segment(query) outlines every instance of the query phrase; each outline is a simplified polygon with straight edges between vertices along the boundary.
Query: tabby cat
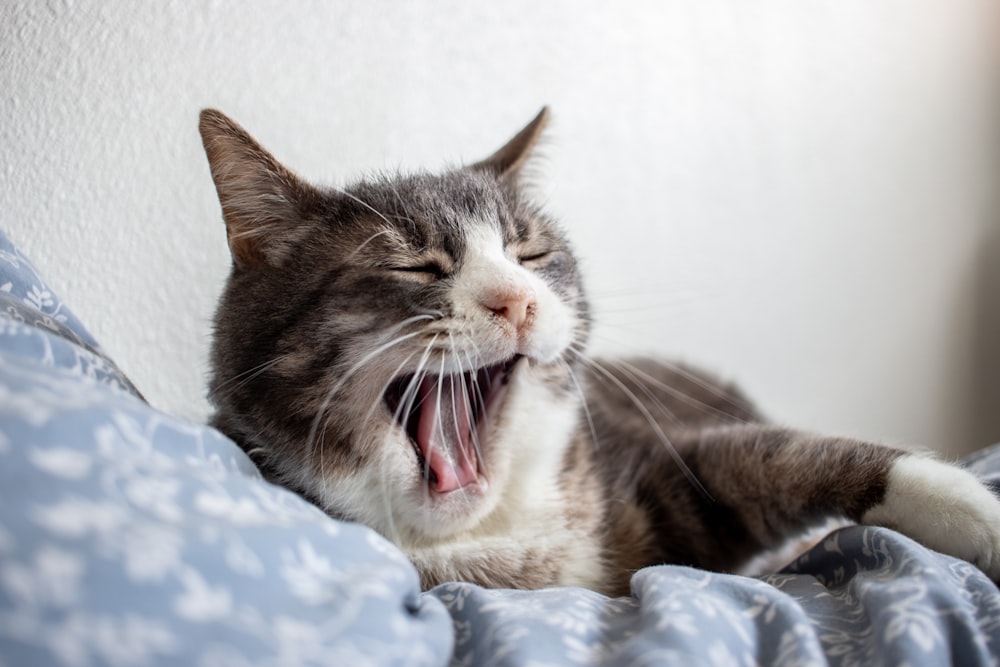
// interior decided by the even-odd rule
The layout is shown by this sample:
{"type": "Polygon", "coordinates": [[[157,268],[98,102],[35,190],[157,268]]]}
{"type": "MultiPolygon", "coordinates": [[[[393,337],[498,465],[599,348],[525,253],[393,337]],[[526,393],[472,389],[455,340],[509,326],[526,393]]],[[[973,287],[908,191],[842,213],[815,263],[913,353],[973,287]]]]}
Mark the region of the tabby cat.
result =
{"type": "Polygon", "coordinates": [[[1000,503],[971,474],[941,462],[870,442],[814,435],[767,424],[737,389],[692,369],[648,359],[590,359],[585,354],[590,318],[577,260],[563,230],[525,193],[523,171],[548,117],[545,110],[491,157],[441,174],[417,173],[366,178],[345,189],[320,188],[305,182],[281,165],[242,128],[217,110],[202,111],[200,129],[227,230],[233,265],[215,319],[210,397],[216,409],[213,424],[242,446],[267,478],[298,492],[335,518],[366,523],[403,549],[419,570],[424,588],[455,579],[493,587],[583,586],[612,595],[628,593],[631,573],[648,564],[678,563],[727,572],[827,516],[896,528],[931,547],[971,561],[996,580],[1000,575],[1000,503]]]}

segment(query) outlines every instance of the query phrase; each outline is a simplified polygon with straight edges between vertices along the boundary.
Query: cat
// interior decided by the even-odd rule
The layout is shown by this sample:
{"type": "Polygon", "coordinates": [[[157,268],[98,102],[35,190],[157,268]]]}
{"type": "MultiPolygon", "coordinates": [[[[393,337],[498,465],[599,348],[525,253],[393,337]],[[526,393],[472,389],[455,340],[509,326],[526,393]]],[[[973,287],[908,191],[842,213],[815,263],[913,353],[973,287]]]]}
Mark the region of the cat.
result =
{"type": "Polygon", "coordinates": [[[453,579],[491,587],[581,586],[610,595],[628,595],[631,574],[647,565],[675,563],[728,572],[831,515],[896,529],[936,549],[973,562],[995,581],[1000,577],[1000,503],[973,475],[943,462],[872,442],[810,434],[767,423],[739,389],[692,368],[650,359],[590,359],[585,352],[591,321],[579,264],[563,229],[532,200],[524,173],[549,117],[545,109],[488,159],[435,174],[421,172],[370,177],[342,189],[316,187],[295,176],[234,121],[214,109],[201,112],[200,130],[225,223],[233,264],[215,315],[209,396],[215,410],[211,423],[244,448],[266,478],[297,492],[336,518],[366,524],[399,546],[415,564],[425,589],[453,579]]]}

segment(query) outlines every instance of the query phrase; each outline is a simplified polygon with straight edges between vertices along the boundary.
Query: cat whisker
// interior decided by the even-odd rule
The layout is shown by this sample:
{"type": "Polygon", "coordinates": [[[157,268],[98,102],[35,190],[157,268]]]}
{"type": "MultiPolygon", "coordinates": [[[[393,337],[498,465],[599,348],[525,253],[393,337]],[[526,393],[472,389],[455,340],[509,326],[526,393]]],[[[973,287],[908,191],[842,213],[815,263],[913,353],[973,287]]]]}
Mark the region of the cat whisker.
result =
{"type": "Polygon", "coordinates": [[[577,332],[570,341],[563,354],[571,359],[580,360],[587,358],[585,335],[577,332]]]}
{"type": "MultiPolygon", "coordinates": [[[[440,362],[440,366],[439,371],[436,377],[436,395],[435,399],[438,407],[441,405],[442,389],[442,380],[444,376],[444,369],[445,357],[442,355],[440,362]]],[[[439,432],[443,434],[444,430],[440,408],[436,412],[436,425],[439,430],[439,432]]],[[[429,455],[433,450],[434,444],[429,442],[428,449],[429,455]]],[[[428,456],[426,460],[430,461],[430,456],[428,456]]]]}
{"type": "Polygon", "coordinates": [[[723,282],[707,283],[701,279],[696,287],[672,285],[668,290],[656,285],[628,285],[610,286],[599,289],[588,291],[588,298],[602,313],[607,311],[598,304],[602,302],[611,303],[625,300],[634,302],[641,308],[648,308],[653,309],[667,307],[680,303],[685,303],[704,298],[715,293],[725,293],[725,286],[723,282]]]}
{"type": "MultiPolygon", "coordinates": [[[[471,442],[476,456],[475,471],[478,476],[479,467],[483,460],[482,453],[478,445],[478,441],[476,423],[476,407],[466,383],[466,373],[459,373],[458,377],[461,384],[461,399],[464,403],[469,431],[468,436],[471,442]]],[[[450,385],[452,404],[452,411],[455,429],[455,436],[461,440],[462,436],[460,432],[466,425],[459,423],[455,382],[450,385]]],[[[449,341],[452,348],[452,353],[456,360],[459,356],[453,335],[449,331],[449,341]]],[[[459,445],[456,449],[456,458],[468,458],[465,448],[459,445]]],[[[460,489],[467,505],[472,506],[465,487],[463,485],[460,489]]],[[[470,364],[471,372],[476,373],[475,365],[470,364]]],[[[472,385],[478,389],[477,383],[473,380],[472,385]]],[[[455,464],[462,465],[462,461],[456,460],[455,464]]],[[[466,354],[466,361],[472,361],[466,354]]]]}
{"type": "Polygon", "coordinates": [[[253,447],[246,450],[246,453],[253,461],[255,457],[264,456],[268,455],[268,450],[261,446],[256,446],[258,447],[253,447]]]}
{"type": "Polygon", "coordinates": [[[290,357],[291,353],[279,355],[269,361],[260,364],[240,373],[217,385],[213,389],[213,393],[218,397],[222,398],[238,390],[266,371],[290,357]]]}
{"type": "MultiPolygon", "coordinates": [[[[380,396],[384,396],[391,386],[400,376],[405,368],[416,354],[416,352],[412,352],[403,359],[397,366],[386,383],[384,383],[379,393],[380,396]]],[[[382,401],[374,401],[363,419],[363,423],[368,423],[375,411],[379,409],[382,405],[382,401]]],[[[398,405],[394,412],[394,420],[398,420],[401,415],[400,408],[398,405]]],[[[410,391],[413,384],[412,379],[404,390],[403,395],[405,398],[406,393],[410,391]]],[[[429,352],[425,351],[425,355],[429,352]]]]}
{"type": "MultiPolygon", "coordinates": [[[[485,420],[489,417],[485,413],[486,402],[478,382],[472,382],[471,388],[465,386],[465,379],[463,375],[463,388],[470,403],[470,412],[482,409],[483,413],[480,418],[485,420]]],[[[484,456],[479,437],[478,423],[471,430],[472,443],[482,472],[487,478],[489,477],[486,460],[484,456]]],[[[475,369],[480,365],[466,350],[465,356],[470,368],[475,369]]],[[[476,359],[481,358],[472,339],[466,336],[467,340],[476,350],[476,359]]]]}
{"type": "Polygon", "coordinates": [[[434,320],[441,319],[444,315],[443,311],[438,310],[426,309],[421,308],[421,316],[429,319],[434,320]]]}
{"type": "MultiPolygon", "coordinates": [[[[735,399],[731,387],[728,391],[724,386],[709,381],[685,368],[682,364],[658,358],[657,363],[714,397],[733,409],[730,411],[707,403],[692,396],[676,386],[661,381],[624,359],[616,359],[614,364],[624,372],[628,370],[643,377],[644,381],[708,415],[719,417],[733,422],[746,423],[748,419],[738,415],[747,413],[747,405],[735,399]]],[[[637,377],[630,378],[638,385],[643,385],[637,377]]]]}
{"type": "MultiPolygon", "coordinates": [[[[419,363],[415,374],[408,384],[406,391],[410,394],[407,402],[404,414],[412,414],[416,400],[420,393],[419,388],[424,381],[427,375],[426,366],[438,336],[436,333],[434,337],[426,347],[419,363]]],[[[429,457],[424,455],[421,451],[422,476],[425,498],[429,498],[430,494],[430,476],[431,470],[429,457]]]]}
{"type": "MultiPolygon", "coordinates": [[[[418,394],[418,389],[425,375],[425,366],[430,354],[434,340],[432,339],[425,347],[417,364],[417,369],[408,382],[401,395],[400,400],[393,413],[392,424],[401,424],[403,414],[411,414],[418,394]]],[[[399,532],[395,524],[395,514],[393,510],[393,497],[390,491],[390,484],[387,480],[389,475],[387,468],[382,468],[382,478],[380,486],[384,505],[386,510],[384,514],[389,525],[385,528],[391,535],[390,539],[400,540],[399,532]]],[[[393,376],[395,378],[413,355],[414,353],[398,366],[393,376]]],[[[383,444],[387,444],[392,435],[391,427],[384,436],[383,444]]],[[[427,464],[425,460],[424,464],[423,477],[427,477],[427,464]]],[[[382,388],[383,395],[393,380],[382,388]]],[[[372,409],[378,408],[378,403],[372,409]]]]}
{"type": "Polygon", "coordinates": [[[596,450],[599,445],[599,440],[594,420],[586,397],[586,393],[579,380],[572,366],[564,360],[559,360],[565,367],[569,376],[581,398],[581,404],[588,426],[592,439],[592,443],[596,450]]]}
{"type": "Polygon", "coordinates": [[[406,341],[423,334],[421,330],[400,336],[380,345],[363,356],[343,373],[338,380],[327,392],[322,404],[317,411],[305,443],[307,452],[310,452],[315,443],[316,432],[334,397],[353,376],[370,361],[392,348],[406,341]]]}
{"type": "MultiPolygon", "coordinates": [[[[449,389],[451,401],[451,413],[454,430],[451,436],[456,440],[451,454],[454,459],[451,464],[456,467],[463,465],[461,460],[465,455],[460,443],[462,436],[461,431],[463,425],[459,423],[456,391],[454,381],[449,383],[449,389]]],[[[464,390],[464,373],[460,373],[458,376],[463,384],[462,400],[467,402],[467,394],[464,390]]],[[[464,499],[468,505],[469,501],[464,487],[460,486],[459,489],[464,499]]],[[[466,410],[471,410],[466,402],[466,410]]],[[[454,349],[454,341],[452,338],[451,343],[454,349]]],[[[441,378],[439,378],[439,389],[441,385],[441,378]]]]}
{"type": "Polygon", "coordinates": [[[408,318],[399,322],[386,330],[382,337],[384,338],[409,325],[417,322],[436,319],[441,316],[440,311],[436,311],[428,310],[428,311],[408,318]]]}
{"type": "Polygon", "coordinates": [[[581,361],[607,379],[629,399],[647,422],[654,433],[664,446],[670,456],[684,475],[700,494],[707,499],[712,500],[712,497],[684,461],[662,428],[640,399],[623,383],[597,361],[581,356],[581,361]]]}
{"type": "MultiPolygon", "coordinates": [[[[267,229],[265,220],[258,220],[252,226],[230,233],[228,240],[231,242],[254,238],[265,237],[269,234],[269,230],[267,229]]],[[[234,201],[234,205],[238,205],[252,198],[248,198],[234,201]]]]}
{"type": "MultiPolygon", "coordinates": [[[[402,399],[393,420],[398,424],[399,416],[401,410],[408,414],[412,410],[418,391],[419,384],[422,380],[423,376],[422,371],[413,376],[404,391],[402,399]]],[[[393,496],[390,491],[390,484],[387,480],[389,471],[383,468],[381,486],[384,505],[386,509],[385,515],[389,524],[389,529],[393,534],[398,536],[398,531],[395,525],[395,513],[393,507],[393,496]]],[[[426,479],[427,471],[427,462],[424,461],[422,475],[426,479]]]]}
{"type": "Polygon", "coordinates": [[[624,302],[619,298],[613,303],[602,304],[599,298],[595,300],[591,294],[590,306],[601,315],[600,319],[603,325],[610,325],[611,321],[607,316],[612,315],[642,312],[647,312],[658,316],[659,321],[663,322],[663,314],[671,308],[697,302],[699,297],[695,294],[677,294],[668,299],[662,299],[654,302],[646,301],[632,303],[624,302]]]}
{"type": "MultiPolygon", "coordinates": [[[[606,362],[616,368],[632,382],[650,401],[653,405],[659,409],[668,420],[675,424],[681,424],[682,422],[677,416],[675,412],[669,409],[649,388],[647,384],[638,379],[635,372],[632,370],[638,371],[635,367],[619,361],[620,360],[609,360],[606,362]]],[[[700,402],[694,401],[695,405],[700,408],[704,406],[700,402]]],[[[647,375],[650,381],[655,380],[647,375]]],[[[687,398],[687,396],[677,398],[687,398]]]]}
{"type": "MultiPolygon", "coordinates": [[[[630,379],[638,386],[643,387],[643,392],[653,400],[657,400],[645,385],[648,384],[668,394],[672,397],[710,416],[718,417],[730,422],[747,423],[750,419],[739,415],[747,414],[748,406],[735,400],[734,395],[721,386],[713,383],[686,369],[683,365],[657,358],[657,363],[731,407],[732,411],[701,401],[678,387],[664,382],[650,375],[625,359],[616,359],[612,362],[624,374],[628,374],[630,379]]],[[[572,355],[587,356],[578,343],[572,342],[569,351],[572,355]]]]}
{"type": "Polygon", "coordinates": [[[338,189],[337,191],[340,195],[344,196],[361,205],[373,213],[389,226],[392,227],[392,222],[382,213],[372,206],[367,202],[360,198],[343,189],[338,189]]]}
{"type": "Polygon", "coordinates": [[[392,234],[393,230],[386,228],[372,234],[352,251],[348,256],[348,258],[352,258],[361,252],[362,249],[375,239],[383,235],[392,234]]]}
{"type": "MultiPolygon", "coordinates": [[[[244,450],[258,468],[258,471],[263,472],[262,468],[266,466],[265,462],[273,455],[273,451],[264,444],[257,444],[244,450]]],[[[263,438],[264,434],[261,429],[257,429],[254,433],[248,434],[248,438],[247,442],[260,443],[264,442],[263,438]]]]}
{"type": "MultiPolygon", "coordinates": [[[[331,485],[331,481],[326,473],[327,466],[327,462],[325,458],[326,451],[326,447],[319,447],[319,454],[318,466],[319,474],[319,479],[325,495],[328,495],[331,485]]],[[[320,442],[322,442],[325,436],[327,426],[324,422],[321,432],[319,434],[320,442]]]]}
{"type": "Polygon", "coordinates": [[[408,222],[412,226],[416,224],[414,220],[409,215],[407,212],[407,207],[406,203],[399,193],[395,185],[392,185],[390,189],[394,197],[399,204],[403,211],[404,215],[400,216],[393,216],[398,220],[408,222]]]}
{"type": "MultiPolygon", "coordinates": [[[[636,383],[641,385],[635,375],[641,376],[645,381],[687,404],[711,415],[720,417],[730,421],[744,423],[748,420],[694,398],[679,389],[661,381],[625,360],[615,360],[615,365],[624,371],[627,369],[631,371],[630,376],[636,383]]],[[[746,409],[734,401],[728,394],[683,368],[680,364],[665,362],[661,362],[673,372],[703,389],[722,400],[735,409],[741,411],[746,409]]]]}

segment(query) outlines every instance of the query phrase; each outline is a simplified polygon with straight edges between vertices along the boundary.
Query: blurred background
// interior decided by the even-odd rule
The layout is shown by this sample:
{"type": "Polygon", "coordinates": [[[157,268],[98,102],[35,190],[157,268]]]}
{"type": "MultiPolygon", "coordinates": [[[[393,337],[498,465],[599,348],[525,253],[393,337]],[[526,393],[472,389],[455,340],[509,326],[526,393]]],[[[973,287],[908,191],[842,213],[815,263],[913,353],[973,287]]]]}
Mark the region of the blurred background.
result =
{"type": "Polygon", "coordinates": [[[924,445],[956,456],[1000,438],[1000,113],[997,3],[992,0],[867,0],[531,1],[390,0],[157,2],[6,0],[0,7],[0,223],[156,407],[202,421],[212,311],[229,266],[224,226],[196,128],[198,110],[213,105],[235,118],[283,161],[308,179],[337,186],[380,168],[439,168],[486,156],[548,103],[555,113],[538,171],[538,193],[567,225],[581,255],[599,323],[592,344],[598,352],[663,354],[693,362],[741,383],[774,420],[816,430],[924,445]]]}

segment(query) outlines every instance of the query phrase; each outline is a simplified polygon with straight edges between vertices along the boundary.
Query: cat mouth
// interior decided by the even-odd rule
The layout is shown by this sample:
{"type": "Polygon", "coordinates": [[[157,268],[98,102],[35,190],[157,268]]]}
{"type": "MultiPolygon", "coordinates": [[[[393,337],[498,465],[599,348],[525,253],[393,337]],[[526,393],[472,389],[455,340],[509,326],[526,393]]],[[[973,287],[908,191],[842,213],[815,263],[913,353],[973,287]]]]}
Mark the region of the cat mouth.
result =
{"type": "Polygon", "coordinates": [[[385,402],[395,420],[406,432],[414,449],[418,466],[430,489],[442,495],[483,481],[482,447],[491,415],[495,413],[507,391],[510,377],[522,356],[518,355],[507,361],[459,374],[445,375],[424,375],[419,378],[412,374],[402,376],[391,383],[385,394],[385,402]]]}

